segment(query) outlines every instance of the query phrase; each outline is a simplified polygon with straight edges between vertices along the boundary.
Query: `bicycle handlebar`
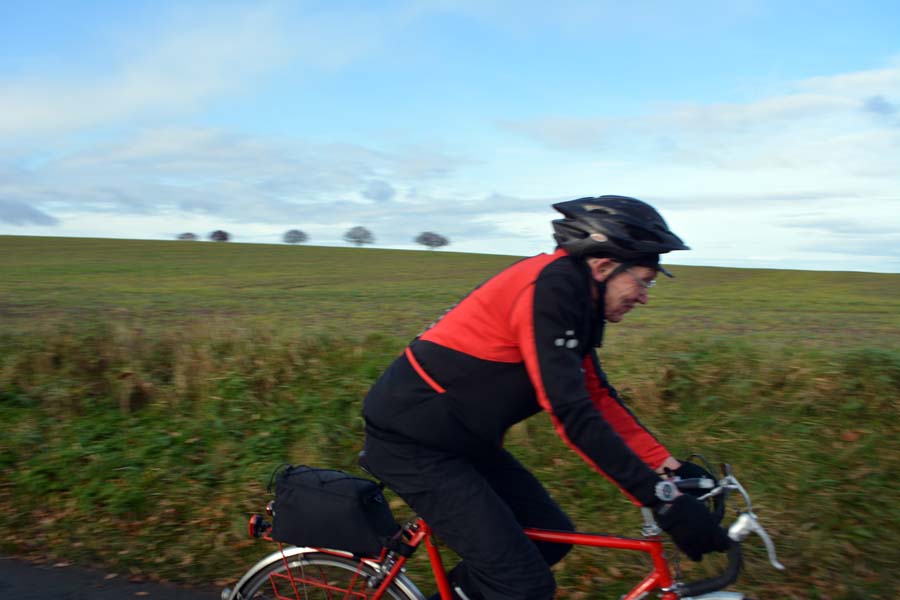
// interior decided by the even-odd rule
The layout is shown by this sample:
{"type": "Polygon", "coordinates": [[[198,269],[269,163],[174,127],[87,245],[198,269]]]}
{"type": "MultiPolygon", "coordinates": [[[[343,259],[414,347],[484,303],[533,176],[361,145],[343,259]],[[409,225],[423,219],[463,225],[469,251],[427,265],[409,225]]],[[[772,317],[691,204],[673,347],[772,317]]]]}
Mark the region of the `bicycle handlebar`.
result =
{"type": "Polygon", "coordinates": [[[781,570],[785,568],[777,559],[775,549],[771,539],[753,512],[749,494],[733,474],[730,465],[725,464],[723,468],[724,476],[720,481],[714,482],[707,478],[699,478],[676,481],[676,485],[681,489],[703,489],[709,491],[699,498],[702,500],[726,494],[730,491],[737,491],[743,496],[745,508],[728,530],[731,543],[728,549],[728,564],[720,574],[710,578],[693,582],[677,584],[673,588],[679,595],[692,597],[710,593],[721,589],[736,581],[742,566],[741,542],[754,533],[761,537],[767,550],[770,563],[777,569],[781,570]]]}
{"type": "Polygon", "coordinates": [[[728,564],[724,570],[719,574],[707,579],[676,585],[677,593],[681,596],[694,597],[713,592],[721,589],[733,583],[737,580],[739,574],[742,566],[742,557],[741,546],[739,542],[732,541],[727,551],[728,559],[728,564]]]}
{"type": "Polygon", "coordinates": [[[711,490],[715,488],[716,482],[710,478],[704,477],[699,477],[697,478],[686,478],[674,480],[673,483],[677,486],[679,490],[711,490]]]}

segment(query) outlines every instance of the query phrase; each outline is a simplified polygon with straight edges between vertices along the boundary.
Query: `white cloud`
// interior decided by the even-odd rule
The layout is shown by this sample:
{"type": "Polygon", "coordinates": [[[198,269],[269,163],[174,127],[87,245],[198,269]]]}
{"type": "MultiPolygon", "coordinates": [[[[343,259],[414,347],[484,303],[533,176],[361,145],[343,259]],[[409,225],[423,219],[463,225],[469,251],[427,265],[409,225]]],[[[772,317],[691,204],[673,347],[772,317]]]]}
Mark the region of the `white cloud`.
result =
{"type": "Polygon", "coordinates": [[[740,132],[750,129],[757,130],[761,124],[769,125],[776,123],[821,119],[837,112],[856,109],[860,104],[857,100],[843,96],[809,93],[769,98],[745,104],[736,104],[685,105],[674,107],[668,114],[656,115],[637,123],[642,130],[650,132],[660,128],[690,133],[698,131],[706,132],[712,130],[719,134],[740,132]]]}
{"type": "Polygon", "coordinates": [[[500,129],[519,133],[551,148],[574,151],[607,150],[626,152],[638,145],[643,151],[650,147],[710,144],[726,146],[736,142],[754,142],[753,146],[747,144],[745,149],[750,151],[769,140],[776,140],[782,145],[787,138],[797,136],[792,145],[805,139],[822,140],[850,132],[859,132],[868,128],[887,128],[886,124],[866,120],[866,113],[878,112],[883,114],[900,102],[900,66],[837,76],[807,79],[796,83],[794,87],[800,90],[744,103],[690,104],[663,106],[656,112],[635,117],[620,118],[612,117],[580,118],[553,116],[528,120],[499,122],[500,129]]]}
{"type": "Polygon", "coordinates": [[[827,76],[812,77],[799,81],[796,85],[797,89],[809,90],[815,93],[862,98],[882,93],[886,90],[892,90],[896,93],[900,87],[900,58],[895,58],[884,68],[827,76]]]}
{"type": "Polygon", "coordinates": [[[463,162],[433,149],[423,153],[414,148],[375,151],[360,145],[274,140],[211,130],[169,128],[144,132],[119,142],[89,147],[62,157],[44,160],[29,169],[10,169],[0,180],[0,198],[16,198],[18,203],[3,205],[7,223],[39,223],[39,214],[47,215],[46,225],[56,216],[63,230],[75,223],[74,214],[137,216],[190,215],[239,224],[334,223],[345,212],[376,223],[397,218],[412,228],[414,219],[456,212],[460,200],[441,202],[448,210],[436,210],[429,180],[446,180],[463,162]],[[402,204],[402,213],[385,205],[387,200],[402,204]],[[416,188],[419,195],[400,192],[416,188]]]}

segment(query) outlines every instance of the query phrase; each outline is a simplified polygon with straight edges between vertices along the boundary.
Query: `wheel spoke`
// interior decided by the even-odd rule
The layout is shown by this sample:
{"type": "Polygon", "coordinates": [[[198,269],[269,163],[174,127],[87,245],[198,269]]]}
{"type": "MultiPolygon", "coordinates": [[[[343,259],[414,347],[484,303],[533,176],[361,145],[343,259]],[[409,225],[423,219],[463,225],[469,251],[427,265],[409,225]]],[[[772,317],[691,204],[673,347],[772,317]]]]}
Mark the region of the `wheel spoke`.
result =
{"type": "MultiPolygon", "coordinates": [[[[273,564],[266,570],[255,577],[243,590],[244,598],[255,600],[367,600],[374,595],[375,590],[368,588],[368,578],[371,573],[371,568],[362,563],[349,558],[319,553],[311,553],[293,557],[273,564]]],[[[396,582],[388,588],[384,598],[391,600],[413,600],[415,596],[398,586],[396,582]]]]}

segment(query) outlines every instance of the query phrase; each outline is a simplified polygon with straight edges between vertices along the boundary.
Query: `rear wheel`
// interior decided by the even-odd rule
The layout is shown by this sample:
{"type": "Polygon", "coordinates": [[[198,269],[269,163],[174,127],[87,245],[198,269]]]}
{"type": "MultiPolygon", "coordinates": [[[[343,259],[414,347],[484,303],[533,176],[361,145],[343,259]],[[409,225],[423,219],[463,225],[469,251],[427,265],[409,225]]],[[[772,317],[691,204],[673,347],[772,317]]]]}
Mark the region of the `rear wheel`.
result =
{"type": "MultiPolygon", "coordinates": [[[[374,595],[375,589],[368,587],[368,579],[374,572],[373,568],[356,559],[317,552],[311,552],[288,557],[286,565],[284,560],[276,561],[264,569],[243,588],[239,597],[246,600],[288,599],[305,600],[366,600],[374,595]]],[[[394,600],[419,600],[420,596],[410,587],[399,581],[394,581],[382,597],[394,600]]]]}

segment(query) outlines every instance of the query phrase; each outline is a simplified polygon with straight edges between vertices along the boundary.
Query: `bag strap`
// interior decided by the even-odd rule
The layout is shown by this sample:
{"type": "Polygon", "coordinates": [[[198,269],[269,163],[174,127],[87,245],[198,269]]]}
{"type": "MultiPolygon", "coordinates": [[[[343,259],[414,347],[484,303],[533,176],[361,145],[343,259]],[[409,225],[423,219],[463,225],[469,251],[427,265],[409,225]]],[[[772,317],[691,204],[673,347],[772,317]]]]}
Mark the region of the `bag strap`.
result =
{"type": "Polygon", "coordinates": [[[268,493],[272,493],[275,480],[282,474],[296,468],[305,468],[316,478],[320,487],[349,479],[363,481],[373,483],[377,485],[379,489],[384,490],[384,484],[380,481],[375,481],[362,477],[355,476],[340,470],[314,467],[306,465],[293,465],[289,463],[282,463],[273,470],[266,488],[268,493]],[[324,480],[322,475],[326,472],[336,472],[343,473],[345,477],[339,477],[329,480],[324,480]]]}
{"type": "Polygon", "coordinates": [[[340,470],[334,469],[311,468],[314,472],[315,475],[318,480],[320,487],[347,480],[353,480],[371,482],[371,481],[365,478],[355,476],[340,470]],[[345,475],[342,477],[338,477],[328,480],[323,480],[322,475],[325,472],[339,472],[345,475]]]}
{"type": "Polygon", "coordinates": [[[266,488],[267,492],[271,494],[273,491],[273,484],[277,476],[284,470],[288,470],[294,467],[292,464],[286,463],[282,463],[276,467],[271,474],[266,488]],[[287,469],[283,468],[287,467],[287,469]]]}

